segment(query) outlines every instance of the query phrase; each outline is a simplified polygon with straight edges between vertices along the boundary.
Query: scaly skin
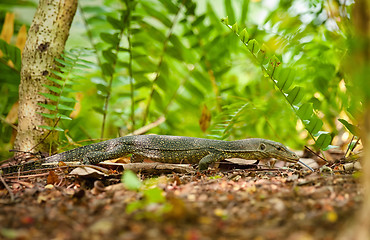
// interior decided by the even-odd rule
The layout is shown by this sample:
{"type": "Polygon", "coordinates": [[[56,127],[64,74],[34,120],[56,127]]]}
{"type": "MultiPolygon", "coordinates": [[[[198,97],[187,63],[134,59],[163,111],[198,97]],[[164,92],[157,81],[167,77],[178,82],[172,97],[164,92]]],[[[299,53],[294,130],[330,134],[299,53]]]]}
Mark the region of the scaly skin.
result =
{"type": "Polygon", "coordinates": [[[199,163],[199,170],[206,170],[211,163],[229,158],[240,158],[254,160],[258,160],[272,158],[295,163],[300,159],[294,152],[287,149],[283,144],[269,140],[256,138],[232,141],[226,141],[198,138],[177,136],[157,135],[140,135],[138,136],[129,136],[117,138],[77,148],[48,157],[44,159],[23,164],[2,168],[4,174],[16,172],[20,170],[29,170],[33,169],[46,168],[45,163],[52,163],[77,161],[86,164],[95,164],[103,161],[117,158],[132,154],[131,159],[132,162],[141,162],[145,159],[148,159],[159,162],[172,163],[199,163]]]}

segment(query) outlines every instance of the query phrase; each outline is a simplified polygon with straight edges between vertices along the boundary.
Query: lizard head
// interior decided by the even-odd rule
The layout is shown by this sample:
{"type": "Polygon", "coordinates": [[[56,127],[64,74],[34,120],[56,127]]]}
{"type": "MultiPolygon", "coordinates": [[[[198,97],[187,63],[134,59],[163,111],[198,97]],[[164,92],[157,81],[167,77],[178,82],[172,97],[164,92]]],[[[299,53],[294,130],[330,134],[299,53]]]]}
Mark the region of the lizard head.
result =
{"type": "Polygon", "coordinates": [[[299,158],[294,152],[290,151],[287,147],[280,143],[269,140],[264,139],[260,139],[260,141],[258,141],[258,150],[263,156],[275,158],[283,161],[295,163],[298,162],[299,158]]]}

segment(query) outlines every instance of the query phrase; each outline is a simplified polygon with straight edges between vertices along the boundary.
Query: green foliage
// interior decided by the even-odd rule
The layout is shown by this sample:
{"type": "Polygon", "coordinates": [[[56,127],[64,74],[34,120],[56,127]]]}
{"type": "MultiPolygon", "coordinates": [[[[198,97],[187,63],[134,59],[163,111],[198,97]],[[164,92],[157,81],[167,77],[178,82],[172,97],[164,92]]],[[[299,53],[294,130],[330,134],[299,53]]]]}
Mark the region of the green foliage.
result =
{"type": "MultiPolygon", "coordinates": [[[[312,136],[316,141],[316,146],[322,149],[330,147],[330,140],[345,126],[353,134],[357,123],[354,117],[359,107],[358,101],[346,92],[351,86],[347,81],[341,62],[348,48],[346,39],[349,32],[347,15],[333,17],[328,13],[324,1],[300,1],[301,11],[296,10],[297,1],[280,1],[272,7],[265,1],[222,1],[223,5],[210,0],[205,4],[198,1],[148,0],[135,1],[115,0],[104,1],[103,6],[85,0],[79,1],[83,25],[74,24],[66,46],[92,47],[95,51],[88,53],[88,59],[95,63],[90,73],[83,73],[77,85],[68,85],[67,89],[72,89],[81,93],[81,111],[73,121],[63,121],[61,127],[68,130],[72,140],[103,137],[114,137],[125,135],[164,116],[167,121],[151,129],[150,133],[204,137],[214,135],[218,138],[240,139],[250,137],[261,137],[277,140],[295,148],[301,148],[312,136]],[[199,125],[202,109],[206,105],[212,116],[211,128],[203,134],[199,125]],[[226,29],[220,21],[220,16],[230,16],[223,21],[231,30],[226,29]],[[347,120],[338,126],[338,116],[347,120]]],[[[68,117],[73,105],[73,94],[61,91],[63,79],[57,73],[54,82],[44,87],[56,94],[46,96],[64,105],[46,106],[54,119],[68,117]],[[56,110],[63,115],[55,115],[56,110]]],[[[17,92],[14,82],[15,76],[5,78],[14,85],[2,84],[0,89],[3,97],[8,91],[17,92]]],[[[5,117],[15,98],[8,101],[1,114],[5,117]]],[[[340,9],[346,9],[348,5],[339,5],[340,9]]]]}
{"type": "Polygon", "coordinates": [[[136,174],[131,171],[127,170],[126,172],[125,170],[122,176],[122,182],[127,189],[132,190],[139,190],[142,185],[141,181],[137,178],[136,174]]]}
{"type": "Polygon", "coordinates": [[[135,173],[129,170],[125,170],[122,176],[122,182],[126,188],[132,191],[137,191],[142,194],[142,198],[128,203],[126,207],[126,212],[135,214],[135,216],[139,219],[143,218],[158,219],[160,218],[171,209],[172,205],[166,200],[163,190],[155,186],[150,182],[151,180],[146,181],[147,183],[143,184],[138,178],[135,173]],[[155,209],[152,207],[156,205],[155,209]]]}
{"type": "Polygon", "coordinates": [[[59,71],[51,70],[51,73],[55,76],[49,76],[48,79],[55,85],[43,85],[46,89],[50,90],[52,94],[48,93],[38,93],[51,101],[47,104],[43,103],[38,103],[38,105],[50,111],[50,113],[37,112],[44,117],[53,119],[53,126],[38,126],[51,131],[64,131],[64,129],[57,125],[60,120],[73,120],[69,116],[71,112],[75,110],[73,106],[77,101],[72,97],[68,96],[74,92],[72,85],[76,82],[82,79],[91,62],[85,60],[82,58],[92,53],[85,49],[73,49],[69,51],[66,51],[61,55],[62,59],[55,59],[59,63],[58,70],[59,71]]]}
{"type": "MultiPolygon", "coordinates": [[[[14,65],[14,69],[17,71],[20,71],[21,65],[21,56],[20,49],[14,46],[9,44],[5,41],[1,39],[0,40],[0,49],[3,54],[3,55],[0,60],[1,60],[2,65],[7,63],[10,59],[14,65]]],[[[0,77],[5,80],[7,79],[2,76],[0,77]]]]}
{"type": "Polygon", "coordinates": [[[309,102],[301,102],[307,93],[305,93],[302,87],[297,86],[291,87],[291,85],[295,83],[296,72],[292,68],[286,67],[283,65],[281,60],[274,55],[270,57],[267,56],[274,53],[270,52],[266,52],[266,49],[262,48],[256,39],[250,39],[247,30],[244,28],[239,34],[238,30],[239,28],[236,22],[233,26],[228,24],[228,18],[220,20],[237,35],[247,48],[254,62],[259,65],[259,66],[267,77],[271,79],[274,84],[280,91],[293,110],[303,123],[309,134],[315,142],[315,146],[320,149],[324,150],[328,149],[332,139],[331,135],[329,133],[320,131],[323,125],[322,120],[318,118],[309,102]],[[264,60],[268,58],[268,62],[264,60]]]}
{"type": "Polygon", "coordinates": [[[242,121],[241,116],[246,110],[250,109],[250,104],[241,102],[242,103],[236,102],[238,103],[234,103],[227,105],[224,106],[221,112],[221,114],[217,115],[215,120],[213,122],[214,125],[211,128],[210,132],[214,133],[209,137],[213,137],[218,139],[223,140],[229,137],[232,133],[232,131],[236,124],[242,121]]]}
{"type": "Polygon", "coordinates": [[[9,44],[0,38],[0,51],[2,54],[0,58],[0,137],[0,159],[6,159],[9,155],[8,150],[11,146],[10,142],[12,138],[13,131],[15,131],[16,127],[13,121],[9,122],[10,119],[14,118],[14,110],[12,114],[10,109],[16,109],[17,102],[18,98],[18,88],[20,81],[20,72],[21,54],[19,49],[13,45],[9,44]]]}

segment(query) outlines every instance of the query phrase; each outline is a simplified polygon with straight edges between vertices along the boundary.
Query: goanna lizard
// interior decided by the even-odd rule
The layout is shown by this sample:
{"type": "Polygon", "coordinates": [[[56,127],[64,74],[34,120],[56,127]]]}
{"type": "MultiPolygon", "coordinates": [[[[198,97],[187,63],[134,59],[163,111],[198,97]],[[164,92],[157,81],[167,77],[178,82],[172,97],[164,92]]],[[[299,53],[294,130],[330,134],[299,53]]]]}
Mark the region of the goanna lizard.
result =
{"type": "Polygon", "coordinates": [[[206,170],[211,163],[229,158],[238,158],[254,160],[258,160],[272,158],[294,163],[298,162],[299,158],[296,154],[288,149],[283,144],[266,139],[254,138],[232,141],[215,140],[200,138],[178,136],[156,135],[138,135],[121,137],[80,147],[44,158],[44,159],[33,161],[23,164],[5,167],[1,169],[4,174],[13,173],[22,170],[29,170],[47,168],[53,163],[64,162],[80,162],[83,164],[96,164],[102,161],[114,159],[132,154],[131,159],[132,162],[141,162],[145,159],[149,159],[158,162],[199,164],[199,170],[206,170]]]}

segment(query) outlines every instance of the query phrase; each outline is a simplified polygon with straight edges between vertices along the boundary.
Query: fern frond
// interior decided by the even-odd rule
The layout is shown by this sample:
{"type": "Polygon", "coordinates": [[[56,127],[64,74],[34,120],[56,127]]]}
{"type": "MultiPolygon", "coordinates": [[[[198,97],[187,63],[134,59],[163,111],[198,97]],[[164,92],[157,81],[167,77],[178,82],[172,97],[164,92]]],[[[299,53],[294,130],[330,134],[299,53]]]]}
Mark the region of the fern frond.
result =
{"type": "Polygon", "coordinates": [[[248,49],[252,60],[261,67],[262,71],[266,77],[270,78],[289,104],[294,112],[303,123],[310,136],[315,142],[316,147],[322,150],[325,150],[331,147],[330,145],[332,138],[330,134],[319,130],[324,126],[322,120],[318,118],[311,108],[305,103],[301,102],[304,97],[304,92],[301,87],[297,86],[291,89],[290,87],[294,82],[295,73],[293,69],[284,67],[282,65],[282,61],[275,56],[269,58],[264,47],[261,47],[257,40],[249,38],[246,28],[239,32],[237,23],[231,26],[228,22],[227,18],[221,20],[230,30],[234,32],[248,49]]]}
{"type": "Polygon", "coordinates": [[[240,122],[239,119],[242,114],[250,105],[249,103],[241,103],[237,102],[239,103],[234,103],[229,105],[223,106],[222,110],[219,115],[216,116],[214,122],[209,130],[213,133],[209,137],[214,137],[214,138],[223,140],[230,136],[231,132],[231,131],[236,123],[240,122]]]}
{"type": "Polygon", "coordinates": [[[77,102],[74,97],[69,96],[69,93],[76,92],[71,87],[74,83],[74,81],[83,78],[79,75],[86,69],[88,69],[91,62],[81,59],[91,53],[85,49],[73,49],[61,55],[62,59],[55,59],[59,63],[58,70],[53,70],[49,71],[55,76],[49,76],[48,79],[55,84],[53,85],[48,85],[44,84],[43,86],[55,94],[47,93],[38,93],[41,95],[52,101],[54,104],[47,104],[39,103],[38,105],[46,109],[52,113],[37,113],[44,117],[54,119],[54,123],[53,126],[38,126],[51,131],[65,131],[56,124],[61,120],[73,120],[69,116],[74,109],[71,105],[77,102]]]}

